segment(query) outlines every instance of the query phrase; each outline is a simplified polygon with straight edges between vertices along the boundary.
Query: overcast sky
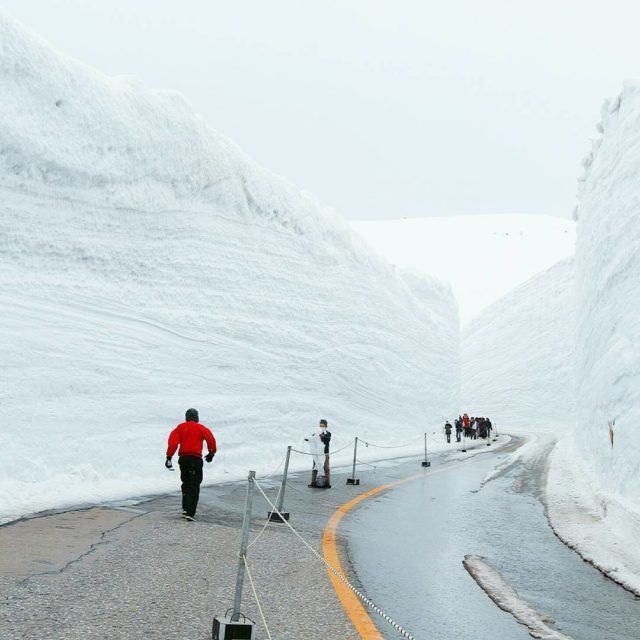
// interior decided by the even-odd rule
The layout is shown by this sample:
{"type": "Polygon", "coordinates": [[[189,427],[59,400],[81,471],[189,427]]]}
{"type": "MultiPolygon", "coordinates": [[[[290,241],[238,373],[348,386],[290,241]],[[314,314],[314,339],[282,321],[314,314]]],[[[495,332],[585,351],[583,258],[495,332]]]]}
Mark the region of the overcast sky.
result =
{"type": "Polygon", "coordinates": [[[350,218],[389,218],[468,213],[542,213],[570,217],[581,160],[589,148],[603,99],[617,93],[626,77],[640,77],[640,3],[631,1],[517,0],[316,0],[181,0],[0,0],[0,7],[44,36],[56,47],[112,75],[139,75],[148,86],[179,89],[212,126],[233,138],[261,164],[289,178],[350,218]]]}

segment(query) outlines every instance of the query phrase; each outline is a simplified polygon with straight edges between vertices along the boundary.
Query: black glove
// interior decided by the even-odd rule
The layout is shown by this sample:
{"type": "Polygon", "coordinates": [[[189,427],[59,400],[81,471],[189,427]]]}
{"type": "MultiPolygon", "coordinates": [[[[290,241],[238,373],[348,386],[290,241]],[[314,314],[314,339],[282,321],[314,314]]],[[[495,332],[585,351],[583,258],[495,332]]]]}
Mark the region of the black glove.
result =
{"type": "Polygon", "coordinates": [[[167,455],[165,463],[165,467],[170,470],[174,470],[173,467],[172,463],[172,459],[169,455],[168,457],[167,455]]]}
{"type": "Polygon", "coordinates": [[[207,463],[211,463],[215,454],[214,452],[209,452],[205,457],[205,459],[207,463]]]}

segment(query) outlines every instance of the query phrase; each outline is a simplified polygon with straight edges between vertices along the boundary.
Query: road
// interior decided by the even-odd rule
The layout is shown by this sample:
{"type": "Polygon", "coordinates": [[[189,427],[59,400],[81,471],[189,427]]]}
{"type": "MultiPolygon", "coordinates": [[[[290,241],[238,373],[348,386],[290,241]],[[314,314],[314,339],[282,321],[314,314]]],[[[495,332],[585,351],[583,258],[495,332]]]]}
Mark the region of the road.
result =
{"type": "MultiPolygon", "coordinates": [[[[527,629],[495,605],[462,566],[466,554],[484,556],[534,609],[550,616],[556,623],[548,625],[574,640],[637,640],[640,635],[640,602],[634,596],[607,579],[559,541],[547,524],[539,493],[544,474],[544,458],[529,466],[516,464],[481,488],[482,480],[507,453],[493,452],[478,456],[474,463],[415,480],[369,500],[346,517],[340,528],[348,540],[348,555],[355,574],[368,595],[393,618],[399,621],[417,637],[437,640],[518,640],[530,637],[527,629]]],[[[431,470],[447,464],[445,457],[434,457],[431,470]]],[[[380,626],[386,638],[397,637],[380,626]]]]}
{"type": "MultiPolygon", "coordinates": [[[[480,489],[482,479],[510,452],[493,448],[464,462],[444,455],[432,457],[432,467],[425,473],[416,457],[359,468],[360,486],[345,485],[350,469],[335,470],[331,491],[307,489],[308,473],[291,474],[285,501],[293,526],[320,552],[321,538],[334,511],[355,497],[416,475],[415,479],[364,500],[344,517],[337,528],[337,547],[343,569],[351,580],[394,619],[421,640],[521,640],[529,637],[527,630],[494,604],[461,565],[465,554],[483,555],[532,607],[555,618],[559,630],[576,640],[637,640],[640,627],[640,601],[604,577],[565,546],[550,531],[537,493],[544,468],[515,466],[480,489]]],[[[211,615],[224,612],[232,601],[240,526],[247,483],[239,482],[203,487],[197,523],[185,523],[178,518],[180,499],[176,493],[126,505],[105,505],[49,514],[0,527],[0,638],[7,639],[89,640],[107,637],[128,640],[158,637],[178,639],[210,637],[211,615]]],[[[259,498],[255,500],[251,539],[263,532],[248,556],[273,638],[356,640],[358,636],[328,579],[325,567],[281,524],[264,525],[268,506],[259,498]]],[[[258,621],[257,639],[268,638],[248,587],[243,597],[243,611],[258,621]]],[[[368,611],[385,639],[400,637],[378,614],[368,611]]],[[[278,477],[260,481],[273,500],[277,491],[278,477]]]]}

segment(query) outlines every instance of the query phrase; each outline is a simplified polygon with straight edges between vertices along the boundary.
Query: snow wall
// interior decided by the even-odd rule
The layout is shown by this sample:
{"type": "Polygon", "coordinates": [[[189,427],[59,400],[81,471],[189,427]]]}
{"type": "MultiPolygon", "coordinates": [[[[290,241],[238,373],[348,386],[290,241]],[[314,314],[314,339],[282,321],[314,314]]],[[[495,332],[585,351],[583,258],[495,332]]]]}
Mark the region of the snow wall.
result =
{"type": "Polygon", "coordinates": [[[572,359],[575,325],[574,284],[574,268],[573,259],[560,262],[551,268],[535,276],[496,302],[469,323],[462,333],[462,407],[471,415],[487,415],[495,421],[499,429],[550,430],[565,432],[574,423],[575,390],[572,359]]]}
{"type": "Polygon", "coordinates": [[[592,153],[584,160],[585,172],[579,191],[577,214],[578,222],[576,256],[578,313],[576,363],[577,387],[577,428],[580,434],[576,445],[589,469],[593,472],[601,489],[633,501],[640,507],[640,441],[637,435],[640,422],[640,317],[636,303],[640,295],[640,90],[639,83],[627,83],[620,96],[603,107],[600,129],[602,137],[594,142],[592,153]],[[612,446],[608,424],[614,421],[612,446]]]}
{"type": "MultiPolygon", "coordinates": [[[[176,93],[146,90],[137,80],[107,77],[60,54],[10,19],[0,17],[0,350],[3,374],[0,391],[3,461],[0,467],[0,520],[46,508],[176,489],[178,479],[163,468],[167,434],[192,405],[217,436],[221,453],[205,472],[207,482],[241,478],[252,468],[265,474],[281,462],[287,444],[299,445],[321,416],[328,419],[337,449],[357,434],[390,445],[420,436],[428,424],[438,425],[459,406],[459,335],[457,305],[448,286],[400,273],[370,251],[341,218],[283,179],[257,166],[231,141],[210,129],[176,93]]],[[[308,458],[297,457],[292,466],[307,469],[308,458]]]]}

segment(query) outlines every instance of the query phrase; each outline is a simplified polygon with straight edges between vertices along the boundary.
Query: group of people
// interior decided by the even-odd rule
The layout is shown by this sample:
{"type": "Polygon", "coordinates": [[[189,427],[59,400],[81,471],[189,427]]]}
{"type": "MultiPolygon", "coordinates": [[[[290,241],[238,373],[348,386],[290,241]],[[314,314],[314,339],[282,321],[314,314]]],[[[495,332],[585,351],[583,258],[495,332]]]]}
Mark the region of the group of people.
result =
{"type": "MultiPolygon", "coordinates": [[[[196,409],[191,408],[186,411],[185,421],[176,426],[169,435],[165,461],[166,469],[173,470],[172,459],[177,450],[181,477],[182,503],[182,516],[189,521],[194,521],[199,498],[200,486],[203,479],[203,445],[206,444],[208,452],[204,457],[207,463],[211,463],[217,451],[217,444],[214,436],[210,429],[199,422],[199,415],[196,409]]],[[[309,445],[313,461],[311,480],[309,487],[318,488],[330,488],[329,448],[331,437],[326,419],[321,419],[317,430],[304,439],[309,445]]]]}
{"type": "MultiPolygon", "coordinates": [[[[204,458],[208,463],[212,462],[217,450],[216,441],[210,429],[199,423],[199,416],[197,410],[192,408],[186,411],[185,422],[180,424],[170,433],[166,455],[165,465],[169,470],[173,470],[172,457],[178,450],[182,487],[182,504],[183,516],[188,520],[193,520],[197,508],[200,487],[203,477],[203,460],[202,456],[203,444],[207,445],[208,452],[204,458]]],[[[329,451],[331,437],[326,419],[321,419],[317,430],[304,439],[309,445],[313,461],[310,488],[331,488],[330,480],[329,451]]],[[[455,429],[456,442],[461,442],[463,436],[473,439],[490,437],[493,426],[488,417],[470,417],[465,413],[454,420],[454,425],[447,421],[444,428],[447,443],[451,443],[451,435],[455,429]]]]}
{"type": "Polygon", "coordinates": [[[485,439],[490,437],[493,426],[489,418],[481,417],[470,417],[465,413],[454,420],[454,428],[448,420],[444,427],[447,443],[451,443],[451,435],[455,427],[456,442],[461,442],[463,436],[467,438],[474,439],[480,438],[485,439]]]}

